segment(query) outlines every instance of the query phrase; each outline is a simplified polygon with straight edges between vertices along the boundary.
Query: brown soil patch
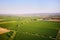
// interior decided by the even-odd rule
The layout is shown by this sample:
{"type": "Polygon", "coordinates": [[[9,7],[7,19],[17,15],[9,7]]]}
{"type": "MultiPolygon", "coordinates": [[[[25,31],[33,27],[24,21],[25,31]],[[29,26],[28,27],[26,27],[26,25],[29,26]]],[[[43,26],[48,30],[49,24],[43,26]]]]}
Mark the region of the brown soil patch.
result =
{"type": "Polygon", "coordinates": [[[9,32],[11,31],[5,28],[1,28],[0,26],[0,34],[7,33],[5,32],[9,32]]]}

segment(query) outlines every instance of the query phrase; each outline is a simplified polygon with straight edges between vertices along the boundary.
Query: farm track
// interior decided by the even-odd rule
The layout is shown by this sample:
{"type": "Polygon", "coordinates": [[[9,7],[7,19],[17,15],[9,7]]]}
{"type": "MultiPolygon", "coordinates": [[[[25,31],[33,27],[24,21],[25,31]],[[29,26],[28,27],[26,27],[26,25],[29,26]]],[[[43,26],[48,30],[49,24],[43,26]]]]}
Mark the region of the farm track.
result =
{"type": "Polygon", "coordinates": [[[60,30],[59,28],[58,33],[56,37],[56,40],[60,40],[60,30]]]}
{"type": "Polygon", "coordinates": [[[13,40],[16,34],[16,31],[13,31],[13,33],[11,37],[10,36],[9,40],[13,40]]]}

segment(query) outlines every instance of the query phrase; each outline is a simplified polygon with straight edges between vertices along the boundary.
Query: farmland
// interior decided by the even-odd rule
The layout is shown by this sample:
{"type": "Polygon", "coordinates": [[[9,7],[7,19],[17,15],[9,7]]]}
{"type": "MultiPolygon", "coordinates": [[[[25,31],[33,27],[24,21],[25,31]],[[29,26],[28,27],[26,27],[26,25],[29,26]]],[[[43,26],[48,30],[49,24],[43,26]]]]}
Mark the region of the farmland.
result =
{"type": "Polygon", "coordinates": [[[35,18],[35,17],[0,17],[0,19],[4,19],[3,21],[0,21],[0,27],[9,29],[8,29],[13,31],[7,32],[8,33],[0,34],[1,36],[0,36],[0,40],[55,40],[57,35],[57,36],[58,30],[60,28],[60,22],[55,22],[55,21],[45,21],[45,20],[40,20],[39,21],[35,19],[38,19],[38,17],[35,18]],[[14,34],[14,35],[13,35],[14,34]],[[14,36],[14,37],[13,36],[14,36]]]}

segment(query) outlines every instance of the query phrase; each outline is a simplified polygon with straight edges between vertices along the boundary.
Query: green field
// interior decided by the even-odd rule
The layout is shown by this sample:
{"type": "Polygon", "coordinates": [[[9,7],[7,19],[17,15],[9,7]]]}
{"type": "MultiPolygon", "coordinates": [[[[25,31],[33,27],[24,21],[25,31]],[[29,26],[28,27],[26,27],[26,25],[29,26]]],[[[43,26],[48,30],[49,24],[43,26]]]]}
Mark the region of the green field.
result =
{"type": "Polygon", "coordinates": [[[11,30],[14,30],[12,32],[14,32],[15,31],[16,32],[15,36],[11,39],[11,37],[13,33],[12,34],[9,32],[10,33],[2,34],[0,37],[1,40],[55,40],[58,32],[58,28],[60,28],[60,22],[46,21],[43,20],[43,21],[37,21],[37,20],[33,20],[32,18],[28,17],[25,18],[24,16],[23,18],[18,18],[17,16],[16,18],[8,18],[8,21],[7,21],[7,18],[5,18],[6,20],[2,22],[0,22],[0,27],[2,27],[2,28],[7,28],[11,30]],[[8,35],[5,34],[11,34],[11,35],[8,36],[8,35]],[[16,22],[11,22],[11,21],[16,21],[16,22]],[[6,37],[5,39],[2,38],[6,37]],[[3,22],[6,22],[6,23],[3,23],[3,22]],[[5,36],[2,35],[5,35],[5,36]],[[17,18],[18,18],[18,19],[17,18]],[[17,20],[16,19],[17,19],[17,20]],[[1,37],[2,36],[2,37],[1,37]],[[10,36],[10,37],[9,36],[10,36]]]}

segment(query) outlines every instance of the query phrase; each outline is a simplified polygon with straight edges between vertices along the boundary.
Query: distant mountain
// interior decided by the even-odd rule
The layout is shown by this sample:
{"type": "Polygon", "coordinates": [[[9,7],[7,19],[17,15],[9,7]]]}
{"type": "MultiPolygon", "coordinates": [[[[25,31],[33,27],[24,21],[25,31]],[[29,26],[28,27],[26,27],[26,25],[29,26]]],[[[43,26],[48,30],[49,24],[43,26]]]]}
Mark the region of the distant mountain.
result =
{"type": "Polygon", "coordinates": [[[27,14],[18,14],[20,15],[16,14],[19,16],[56,16],[54,15],[60,16],[60,13],[35,13],[29,14],[31,13],[27,14]]]}
{"type": "Polygon", "coordinates": [[[32,14],[28,13],[26,14],[0,14],[1,17],[2,15],[5,16],[60,16],[60,13],[30,13],[32,14]]]}

